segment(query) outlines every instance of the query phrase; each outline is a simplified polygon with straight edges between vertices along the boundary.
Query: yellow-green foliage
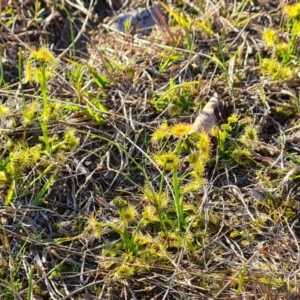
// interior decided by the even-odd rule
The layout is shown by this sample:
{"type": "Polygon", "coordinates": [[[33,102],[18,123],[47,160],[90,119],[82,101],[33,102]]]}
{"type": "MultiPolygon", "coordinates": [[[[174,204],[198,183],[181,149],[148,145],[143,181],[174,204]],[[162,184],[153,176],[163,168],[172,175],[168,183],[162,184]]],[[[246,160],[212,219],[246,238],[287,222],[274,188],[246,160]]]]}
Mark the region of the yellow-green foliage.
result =
{"type": "Polygon", "coordinates": [[[190,125],[192,124],[184,123],[178,123],[174,125],[169,129],[170,134],[176,138],[181,138],[186,136],[190,131],[192,126],[190,125]]]}
{"type": "Polygon", "coordinates": [[[77,148],[77,145],[78,147],[80,141],[79,137],[76,136],[76,131],[74,130],[67,130],[64,135],[63,146],[64,146],[63,148],[67,150],[71,150],[77,148]]]}
{"type": "MultiPolygon", "coordinates": [[[[288,104],[284,103],[282,105],[274,107],[277,114],[284,118],[288,118],[294,116],[297,112],[295,108],[288,104]]],[[[296,106],[296,103],[293,104],[296,106]]]]}
{"type": "MultiPolygon", "coordinates": [[[[153,154],[154,161],[164,174],[170,174],[174,178],[170,183],[174,189],[174,197],[167,190],[164,176],[161,181],[160,187],[156,188],[147,183],[143,190],[143,202],[145,206],[141,214],[138,214],[136,208],[120,198],[116,198],[113,202],[117,209],[120,217],[118,221],[113,224],[102,224],[101,228],[108,226],[121,236],[121,240],[112,246],[103,248],[102,256],[123,257],[123,263],[111,262],[105,262],[105,268],[113,269],[114,279],[121,280],[137,272],[147,271],[151,265],[164,261],[165,265],[168,261],[167,250],[184,248],[188,253],[192,253],[203,240],[203,236],[190,232],[185,232],[186,221],[191,222],[197,210],[191,205],[184,203],[184,191],[193,191],[201,188],[205,181],[204,176],[205,167],[211,157],[211,141],[207,132],[189,134],[192,125],[183,123],[170,126],[164,123],[153,133],[152,141],[155,146],[160,145],[162,149],[160,154],[153,154]],[[154,229],[157,233],[156,238],[141,232],[146,229],[154,229]],[[178,173],[182,166],[184,175],[178,173]],[[129,224],[134,224],[134,231],[130,228],[129,224]],[[177,222],[181,218],[183,222],[177,222]]],[[[94,219],[93,224],[97,223],[94,219]]]]}
{"type": "Polygon", "coordinates": [[[136,208],[132,205],[128,205],[127,207],[122,210],[121,209],[120,217],[124,223],[128,225],[129,224],[133,223],[136,219],[137,213],[136,208]]]}
{"type": "Polygon", "coordinates": [[[248,148],[252,148],[258,140],[258,136],[257,129],[255,128],[251,125],[246,125],[244,129],[243,133],[241,136],[239,140],[248,148]]]}
{"type": "Polygon", "coordinates": [[[0,116],[3,116],[7,114],[8,110],[4,105],[0,104],[0,116]]]}
{"type": "Polygon", "coordinates": [[[266,58],[262,60],[261,67],[261,73],[266,76],[269,76],[275,79],[279,80],[291,78],[295,73],[295,67],[280,62],[275,60],[266,58]]]}
{"type": "Polygon", "coordinates": [[[203,162],[208,162],[209,158],[210,160],[211,152],[211,145],[210,138],[207,133],[207,132],[204,131],[199,134],[199,140],[197,143],[197,147],[199,151],[199,159],[205,161],[203,162]]]}
{"type": "Polygon", "coordinates": [[[231,156],[234,160],[236,162],[241,165],[246,165],[250,163],[251,161],[251,152],[247,149],[234,149],[231,154],[231,156]]]}
{"type": "Polygon", "coordinates": [[[132,265],[124,263],[121,265],[120,265],[114,273],[114,279],[119,280],[125,278],[127,278],[133,275],[135,271],[135,269],[132,265]]]}
{"type": "Polygon", "coordinates": [[[285,57],[286,57],[289,50],[289,44],[284,42],[281,43],[276,45],[275,50],[275,52],[278,58],[281,59],[285,59],[285,57]]]}
{"type": "Polygon", "coordinates": [[[161,141],[169,136],[169,127],[167,123],[165,122],[157,128],[152,135],[151,141],[153,142],[151,143],[159,143],[157,142],[161,141]]]}
{"type": "Polygon", "coordinates": [[[154,190],[150,185],[147,185],[144,189],[144,198],[148,204],[149,203],[152,204],[152,205],[161,207],[163,209],[167,207],[170,202],[170,200],[169,196],[165,193],[159,193],[154,190]]]}
{"type": "Polygon", "coordinates": [[[180,160],[179,158],[174,152],[170,151],[169,152],[161,154],[156,154],[154,155],[154,159],[158,166],[163,167],[161,168],[166,168],[167,170],[171,170],[180,166],[180,160]]]}
{"type": "Polygon", "coordinates": [[[9,156],[9,162],[7,166],[6,165],[6,170],[10,177],[13,178],[20,176],[22,173],[31,167],[35,166],[37,162],[40,158],[41,156],[41,152],[42,148],[40,144],[35,145],[37,146],[29,147],[23,143],[18,143],[10,153],[9,156]]]}
{"type": "Polygon", "coordinates": [[[103,226],[101,222],[97,221],[97,220],[93,213],[88,220],[88,225],[87,230],[90,231],[95,238],[100,238],[102,234],[102,230],[103,226]]]}
{"type": "Polygon", "coordinates": [[[0,171],[0,185],[2,183],[6,183],[8,180],[7,175],[4,171],[0,171]]]}
{"type": "Polygon", "coordinates": [[[263,39],[268,47],[271,48],[275,47],[275,46],[278,42],[277,32],[273,29],[265,28],[263,32],[263,39]]]}
{"type": "Polygon", "coordinates": [[[34,118],[36,115],[38,109],[38,105],[37,101],[35,101],[31,103],[24,106],[23,113],[23,117],[25,126],[29,125],[33,122],[34,118]]]}
{"type": "Polygon", "coordinates": [[[24,69],[25,77],[25,82],[33,82],[40,83],[49,79],[55,75],[55,71],[59,63],[59,61],[46,45],[43,45],[42,47],[36,50],[32,49],[29,55],[25,62],[25,71],[24,69]]]}
{"type": "Polygon", "coordinates": [[[142,216],[141,223],[146,225],[149,224],[154,224],[159,222],[160,221],[155,207],[150,205],[148,205],[144,210],[142,214],[142,216]]]}
{"type": "Polygon", "coordinates": [[[290,38],[288,40],[284,40],[277,30],[269,28],[265,29],[262,36],[265,43],[270,52],[271,57],[262,59],[260,68],[262,75],[270,77],[273,79],[278,80],[289,79],[296,75],[297,68],[292,64],[292,58],[293,60],[297,59],[298,48],[296,45],[296,41],[300,34],[299,6],[299,3],[294,4],[285,6],[284,10],[287,16],[286,21],[286,26],[285,30],[290,34],[290,38]]]}
{"type": "Polygon", "coordinates": [[[186,192],[198,190],[202,187],[205,181],[204,174],[205,167],[211,156],[211,143],[210,138],[207,132],[195,133],[190,134],[191,128],[191,124],[179,123],[170,127],[165,123],[155,131],[152,136],[152,141],[156,144],[162,144],[171,139],[172,137],[178,140],[175,149],[173,149],[161,154],[155,154],[154,159],[158,166],[167,170],[177,169],[181,166],[188,162],[190,166],[189,179],[185,184],[181,184],[181,192],[185,193],[186,192]]]}
{"type": "Polygon", "coordinates": [[[286,5],[284,8],[284,10],[287,14],[289,18],[295,19],[299,17],[300,15],[300,3],[294,3],[296,4],[286,5]]]}

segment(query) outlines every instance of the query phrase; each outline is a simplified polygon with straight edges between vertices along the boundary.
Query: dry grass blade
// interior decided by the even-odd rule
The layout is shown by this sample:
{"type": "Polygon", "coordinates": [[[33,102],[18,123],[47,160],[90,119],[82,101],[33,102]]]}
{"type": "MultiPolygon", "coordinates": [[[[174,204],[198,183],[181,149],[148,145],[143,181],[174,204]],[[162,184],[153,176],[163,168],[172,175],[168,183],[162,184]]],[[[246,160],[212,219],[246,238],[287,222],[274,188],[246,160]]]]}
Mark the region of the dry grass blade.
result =
{"type": "Polygon", "coordinates": [[[154,5],[153,8],[155,12],[158,17],[161,27],[162,25],[165,28],[172,39],[174,42],[175,40],[175,39],[169,28],[169,27],[164,17],[160,11],[157,5],[154,5]]]}

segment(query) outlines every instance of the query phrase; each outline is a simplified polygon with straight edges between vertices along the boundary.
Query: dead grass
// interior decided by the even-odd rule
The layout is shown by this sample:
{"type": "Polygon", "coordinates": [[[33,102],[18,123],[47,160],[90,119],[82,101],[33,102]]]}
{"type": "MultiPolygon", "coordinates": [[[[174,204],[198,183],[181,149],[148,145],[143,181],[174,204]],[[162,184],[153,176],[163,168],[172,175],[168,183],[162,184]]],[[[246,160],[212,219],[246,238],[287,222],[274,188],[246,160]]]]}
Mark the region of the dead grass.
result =
{"type": "MultiPolygon", "coordinates": [[[[199,1],[173,1],[173,5],[161,8],[156,24],[143,36],[136,26],[124,25],[125,32],[117,32],[114,20],[126,8],[121,1],[76,2],[66,1],[63,7],[51,1],[19,2],[1,1],[1,10],[0,127],[1,148],[0,171],[0,238],[0,299],[295,299],[299,298],[299,147],[299,117],[298,32],[291,47],[293,24],[288,16],[292,11],[285,1],[250,3],[199,1]],[[50,45],[60,62],[47,82],[45,95],[39,82],[24,82],[24,65],[29,54],[44,45],[50,45]],[[219,105],[213,107],[215,127],[209,133],[209,141],[198,151],[198,140],[206,138],[187,134],[182,138],[168,127],[180,123],[193,124],[201,109],[206,114],[205,104],[214,96],[219,105]],[[278,48],[268,46],[262,35],[265,28],[276,30],[282,47],[289,45],[290,57],[283,57],[278,48]],[[176,163],[173,156],[164,164],[157,163],[164,153],[177,154],[180,166],[167,168],[167,164],[176,163]],[[276,60],[290,59],[283,67],[275,70],[266,59],[276,60]],[[200,165],[204,146],[210,155],[200,165]],[[188,184],[196,184],[198,188],[187,191],[188,184]],[[184,218],[180,224],[180,208],[184,218]],[[48,137],[50,152],[45,146],[48,137]],[[267,64],[268,72],[261,71],[267,64]],[[42,101],[47,96],[47,105],[42,101]]],[[[142,10],[148,6],[144,1],[139,1],[142,10]]],[[[134,0],[131,7],[139,4],[134,0]]]]}

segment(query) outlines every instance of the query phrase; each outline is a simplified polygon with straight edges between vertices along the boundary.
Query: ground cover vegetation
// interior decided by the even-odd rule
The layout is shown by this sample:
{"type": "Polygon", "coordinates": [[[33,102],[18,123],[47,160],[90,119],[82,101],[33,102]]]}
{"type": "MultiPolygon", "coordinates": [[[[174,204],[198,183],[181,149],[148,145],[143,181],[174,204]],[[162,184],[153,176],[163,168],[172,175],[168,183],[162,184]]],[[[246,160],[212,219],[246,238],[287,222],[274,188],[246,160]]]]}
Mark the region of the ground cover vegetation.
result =
{"type": "Polygon", "coordinates": [[[170,1],[166,2],[136,1],[4,1],[0,2],[0,154],[0,299],[300,299],[299,203],[300,147],[299,121],[300,103],[299,83],[300,3],[284,1],[170,1]],[[157,17],[152,27],[145,30],[127,19],[122,24],[123,32],[116,29],[116,19],[120,13],[137,9],[153,9],[157,17]]]}

